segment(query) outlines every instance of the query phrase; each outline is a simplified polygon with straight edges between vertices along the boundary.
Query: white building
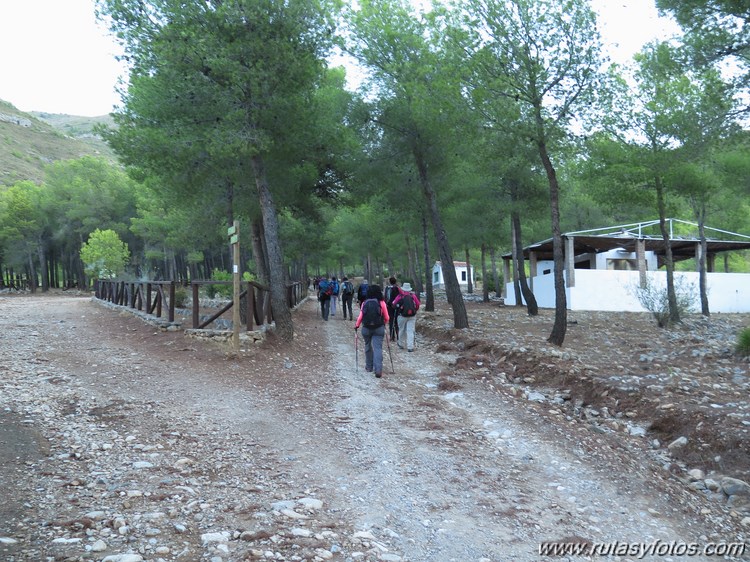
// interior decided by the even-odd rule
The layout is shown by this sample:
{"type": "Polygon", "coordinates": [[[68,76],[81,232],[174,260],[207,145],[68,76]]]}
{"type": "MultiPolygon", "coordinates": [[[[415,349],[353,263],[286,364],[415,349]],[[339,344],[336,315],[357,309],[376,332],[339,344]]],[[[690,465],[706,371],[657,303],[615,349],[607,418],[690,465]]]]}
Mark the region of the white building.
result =
{"type": "MultiPolygon", "coordinates": [[[[666,287],[666,271],[658,269],[664,265],[665,244],[658,231],[658,221],[562,234],[566,262],[564,272],[567,306],[571,310],[628,311],[645,311],[637,297],[637,289],[648,283],[660,287],[666,287]]],[[[750,236],[704,227],[714,235],[720,235],[723,239],[707,238],[707,277],[709,308],[711,312],[750,313],[750,274],[715,272],[715,256],[721,252],[750,250],[750,236]]],[[[555,308],[552,243],[550,239],[524,248],[524,259],[529,271],[527,280],[540,308],[555,308]]],[[[678,234],[697,228],[695,224],[668,218],[673,258],[675,262],[700,256],[700,240],[693,235],[678,234]]],[[[675,284],[692,295],[694,311],[700,311],[699,272],[675,272],[675,284]]],[[[516,299],[511,268],[511,254],[503,255],[506,282],[504,296],[506,305],[516,305],[516,299]]]]}
{"type": "MultiPolygon", "coordinates": [[[[454,266],[460,287],[463,291],[468,288],[468,280],[472,279],[472,286],[475,286],[474,269],[473,267],[467,267],[467,262],[453,261],[454,266]]],[[[432,284],[434,289],[445,289],[445,279],[443,273],[441,261],[436,261],[433,267],[432,274],[432,284]]]]}

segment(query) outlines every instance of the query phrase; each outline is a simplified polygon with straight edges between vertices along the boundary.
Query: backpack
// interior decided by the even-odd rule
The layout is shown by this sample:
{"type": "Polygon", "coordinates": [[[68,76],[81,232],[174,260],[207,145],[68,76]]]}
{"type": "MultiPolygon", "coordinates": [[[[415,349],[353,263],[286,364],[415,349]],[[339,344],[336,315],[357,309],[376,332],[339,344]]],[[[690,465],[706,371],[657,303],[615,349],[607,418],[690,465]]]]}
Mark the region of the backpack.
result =
{"type": "Polygon", "coordinates": [[[359,302],[362,302],[366,300],[368,285],[363,283],[358,288],[358,294],[357,292],[359,302]]]}
{"type": "Polygon", "coordinates": [[[353,295],[354,291],[353,284],[349,281],[345,281],[343,284],[343,294],[344,296],[348,296],[353,295]]]}
{"type": "Polygon", "coordinates": [[[330,297],[333,293],[333,289],[332,284],[327,281],[320,281],[319,286],[320,293],[321,299],[326,299],[330,297]]]}
{"type": "Polygon", "coordinates": [[[332,295],[338,295],[339,293],[340,286],[338,281],[333,281],[332,284],[332,295]]]}
{"type": "Polygon", "coordinates": [[[385,325],[382,313],[379,299],[369,299],[364,302],[362,307],[363,317],[362,325],[370,329],[375,329],[385,325]]]}
{"type": "Polygon", "coordinates": [[[417,311],[418,307],[415,300],[413,295],[410,293],[404,293],[398,303],[399,313],[400,315],[406,317],[410,317],[415,315],[417,311]]]}

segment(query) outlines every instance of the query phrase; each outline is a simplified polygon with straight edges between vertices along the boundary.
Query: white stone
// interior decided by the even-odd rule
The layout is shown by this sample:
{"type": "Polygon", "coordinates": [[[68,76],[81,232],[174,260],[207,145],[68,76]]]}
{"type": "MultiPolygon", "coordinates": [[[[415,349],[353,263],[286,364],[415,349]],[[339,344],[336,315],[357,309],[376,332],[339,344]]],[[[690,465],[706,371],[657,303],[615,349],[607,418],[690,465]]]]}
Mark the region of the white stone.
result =
{"type": "Polygon", "coordinates": [[[317,510],[322,509],[323,503],[320,499],[306,497],[298,500],[298,503],[304,506],[309,509],[317,510]]]}
{"type": "Polygon", "coordinates": [[[223,543],[228,542],[230,537],[230,533],[226,531],[221,531],[223,532],[207,533],[201,535],[201,539],[204,545],[212,543],[223,543]]]}
{"type": "Polygon", "coordinates": [[[18,542],[17,540],[9,537],[0,537],[0,544],[9,544],[7,545],[17,544],[18,542]]]}
{"type": "Polygon", "coordinates": [[[102,520],[106,517],[106,513],[104,511],[98,510],[97,511],[93,511],[89,512],[85,515],[85,517],[96,521],[102,520]]]}
{"type": "Polygon", "coordinates": [[[312,532],[310,530],[302,528],[293,528],[292,527],[291,532],[293,536],[304,537],[308,537],[312,536],[312,532]]]}
{"type": "Polygon", "coordinates": [[[371,532],[367,531],[359,531],[354,533],[353,538],[358,539],[372,540],[376,540],[376,538],[371,532]]]}
{"type": "Polygon", "coordinates": [[[106,550],[107,548],[107,543],[104,541],[100,539],[93,543],[92,547],[91,545],[91,550],[94,552],[102,552],[106,550]]]}
{"type": "Polygon", "coordinates": [[[688,439],[686,437],[682,436],[676,439],[668,445],[668,450],[672,450],[684,447],[688,443],[688,439]]]}
{"type": "Polygon", "coordinates": [[[705,478],[705,474],[702,470],[698,469],[692,469],[688,471],[688,475],[691,480],[695,481],[702,480],[705,478]]]}
{"type": "Polygon", "coordinates": [[[111,555],[106,557],[101,562],[142,562],[143,558],[141,555],[132,553],[128,553],[124,554],[111,555]]]}

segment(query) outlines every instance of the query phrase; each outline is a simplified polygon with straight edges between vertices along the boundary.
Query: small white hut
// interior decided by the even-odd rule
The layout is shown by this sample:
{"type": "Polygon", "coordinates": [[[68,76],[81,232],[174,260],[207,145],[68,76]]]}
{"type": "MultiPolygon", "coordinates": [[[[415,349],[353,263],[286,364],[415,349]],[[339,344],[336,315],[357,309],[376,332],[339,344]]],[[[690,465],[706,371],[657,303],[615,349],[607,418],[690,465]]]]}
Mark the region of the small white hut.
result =
{"type": "MultiPolygon", "coordinates": [[[[474,267],[469,267],[466,262],[454,261],[453,263],[460,288],[464,290],[468,288],[468,282],[470,278],[472,281],[472,285],[475,286],[475,279],[473,275],[474,271],[474,267]]],[[[442,264],[440,261],[436,261],[433,267],[432,274],[432,284],[434,289],[445,289],[445,279],[443,273],[442,264]]]]}

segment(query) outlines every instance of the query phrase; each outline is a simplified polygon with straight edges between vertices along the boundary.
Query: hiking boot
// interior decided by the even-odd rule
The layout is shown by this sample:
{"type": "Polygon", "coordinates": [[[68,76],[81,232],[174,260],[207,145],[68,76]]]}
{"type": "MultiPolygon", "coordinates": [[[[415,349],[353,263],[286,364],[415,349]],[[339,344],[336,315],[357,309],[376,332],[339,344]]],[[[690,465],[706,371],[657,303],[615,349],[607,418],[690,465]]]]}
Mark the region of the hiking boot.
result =
{"type": "Polygon", "coordinates": [[[415,349],[409,349],[406,351],[411,352],[415,351],[413,350],[415,349]]]}
{"type": "Polygon", "coordinates": [[[402,344],[398,343],[397,344],[397,345],[399,349],[403,349],[404,348],[402,344]]]}
{"type": "Polygon", "coordinates": [[[376,372],[375,375],[376,378],[380,378],[382,377],[382,373],[380,372],[376,372]]]}

